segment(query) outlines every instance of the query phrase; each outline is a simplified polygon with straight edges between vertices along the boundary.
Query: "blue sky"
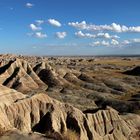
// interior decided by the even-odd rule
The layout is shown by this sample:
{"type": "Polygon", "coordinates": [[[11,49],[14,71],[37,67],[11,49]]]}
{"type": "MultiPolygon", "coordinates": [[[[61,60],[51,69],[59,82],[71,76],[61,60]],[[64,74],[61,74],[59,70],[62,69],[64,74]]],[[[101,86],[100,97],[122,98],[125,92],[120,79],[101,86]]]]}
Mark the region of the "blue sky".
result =
{"type": "Polygon", "coordinates": [[[14,53],[29,55],[102,55],[111,54],[140,54],[140,10],[139,6],[140,4],[140,0],[1,0],[0,3],[0,53],[14,53]]]}

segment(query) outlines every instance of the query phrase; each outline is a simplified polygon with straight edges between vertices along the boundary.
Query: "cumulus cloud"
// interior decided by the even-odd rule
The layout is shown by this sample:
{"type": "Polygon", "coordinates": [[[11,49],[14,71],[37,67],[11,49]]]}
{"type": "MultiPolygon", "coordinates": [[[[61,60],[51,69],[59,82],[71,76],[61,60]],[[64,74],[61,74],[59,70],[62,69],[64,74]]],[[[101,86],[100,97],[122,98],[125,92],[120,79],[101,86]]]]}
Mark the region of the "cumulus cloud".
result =
{"type": "Polygon", "coordinates": [[[114,39],[113,38],[110,42],[108,41],[102,40],[104,41],[96,41],[89,44],[89,45],[94,47],[99,46],[112,47],[120,47],[122,45],[119,43],[120,42],[114,39]]]}
{"type": "Polygon", "coordinates": [[[125,46],[129,45],[136,44],[140,43],[140,38],[133,38],[135,39],[130,39],[122,41],[121,45],[123,46],[127,45],[125,46]]]}
{"type": "Polygon", "coordinates": [[[98,41],[96,41],[89,44],[89,45],[94,47],[99,46],[102,44],[98,41]]]}
{"type": "Polygon", "coordinates": [[[129,40],[125,40],[121,43],[124,45],[130,44],[130,41],[129,40]]]}
{"type": "Polygon", "coordinates": [[[79,31],[75,33],[76,36],[80,38],[95,38],[96,36],[92,34],[88,33],[84,33],[81,31],[79,31]]]}
{"type": "Polygon", "coordinates": [[[60,39],[64,39],[66,37],[67,33],[65,32],[56,32],[56,37],[60,39]]]}
{"type": "Polygon", "coordinates": [[[60,27],[61,27],[61,23],[58,21],[54,19],[48,19],[48,23],[53,26],[60,27]]]}
{"type": "Polygon", "coordinates": [[[108,39],[112,38],[109,33],[98,33],[97,36],[99,37],[103,37],[108,39]]]}
{"type": "MultiPolygon", "coordinates": [[[[121,26],[119,25],[120,24],[112,23],[110,27],[112,31],[118,32],[122,32],[123,31],[121,26]]],[[[125,31],[125,30],[124,29],[124,31],[125,31]]]]}
{"type": "Polygon", "coordinates": [[[112,38],[111,44],[117,46],[115,45],[119,45],[119,42],[117,40],[113,39],[112,38]]]}
{"type": "Polygon", "coordinates": [[[37,32],[34,34],[36,38],[41,38],[39,39],[46,38],[47,38],[47,34],[44,34],[40,32],[37,32]]]}
{"type": "Polygon", "coordinates": [[[80,38],[86,37],[85,36],[85,34],[81,31],[76,32],[75,35],[80,38]]]}
{"type": "Polygon", "coordinates": [[[131,40],[133,41],[131,42],[140,43],[140,38],[136,38],[131,40]]]}
{"type": "Polygon", "coordinates": [[[110,42],[108,41],[102,40],[104,41],[96,41],[89,44],[91,46],[95,46],[93,47],[97,46],[101,46],[114,47],[120,47],[118,48],[123,47],[131,47],[140,46],[140,38],[136,38],[134,39],[124,40],[120,42],[114,39],[113,38],[110,42]]]}
{"type": "Polygon", "coordinates": [[[112,39],[116,39],[121,38],[119,36],[115,35],[111,35],[108,33],[100,33],[96,34],[86,33],[81,32],[83,31],[79,31],[75,33],[76,36],[80,38],[99,38],[112,39]]]}
{"type": "Polygon", "coordinates": [[[121,42],[120,42],[119,46],[122,47],[139,47],[140,45],[140,38],[136,38],[134,39],[130,39],[124,40],[121,42]]]}
{"type": "Polygon", "coordinates": [[[31,8],[35,5],[31,3],[30,3],[26,3],[26,7],[29,8],[31,8]]]}
{"type": "Polygon", "coordinates": [[[87,24],[86,21],[81,21],[83,22],[69,22],[68,25],[73,27],[79,30],[83,30],[96,31],[109,31],[121,33],[124,32],[135,32],[140,33],[140,26],[133,26],[127,27],[127,26],[114,23],[113,23],[110,25],[105,25],[107,24],[103,25],[87,24]]]}
{"type": "Polygon", "coordinates": [[[89,44],[89,45],[94,47],[99,46],[106,46],[106,47],[110,46],[110,43],[108,41],[102,40],[104,41],[96,41],[89,44]]]}
{"type": "Polygon", "coordinates": [[[78,23],[80,22],[69,22],[68,25],[74,27],[78,29],[87,30],[88,30],[88,27],[86,26],[88,26],[86,22],[87,21],[81,21],[83,22],[78,23]]]}
{"type": "Polygon", "coordinates": [[[121,38],[119,36],[115,35],[111,35],[108,33],[98,33],[96,36],[96,38],[100,38],[111,39],[116,39],[121,38]]]}
{"type": "Polygon", "coordinates": [[[37,20],[35,21],[38,26],[39,24],[39,26],[45,22],[44,20],[37,20]]]}
{"type": "Polygon", "coordinates": [[[109,46],[111,44],[107,41],[104,41],[104,39],[101,43],[101,45],[105,46],[109,46]]]}
{"type": "Polygon", "coordinates": [[[42,28],[38,26],[37,26],[34,24],[30,24],[30,27],[32,31],[37,31],[42,30],[42,28]]]}
{"type": "Polygon", "coordinates": [[[35,37],[40,39],[47,38],[47,34],[40,32],[36,32],[34,33],[28,33],[26,34],[30,37],[35,37]]]}

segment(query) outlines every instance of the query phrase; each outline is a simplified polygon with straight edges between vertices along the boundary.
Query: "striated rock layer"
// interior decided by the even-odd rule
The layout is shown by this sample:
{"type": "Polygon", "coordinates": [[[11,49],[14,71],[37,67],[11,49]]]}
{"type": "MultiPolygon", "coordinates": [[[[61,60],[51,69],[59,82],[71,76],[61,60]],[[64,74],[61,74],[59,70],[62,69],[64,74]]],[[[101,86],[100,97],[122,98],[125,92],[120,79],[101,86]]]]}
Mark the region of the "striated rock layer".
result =
{"type": "Polygon", "coordinates": [[[40,79],[32,69],[31,67],[26,61],[18,59],[14,59],[16,60],[11,60],[6,64],[0,67],[0,84],[2,84],[10,88],[13,88],[19,91],[25,92],[33,90],[36,90],[45,86],[46,86],[40,79]]]}
{"type": "Polygon", "coordinates": [[[132,114],[128,115],[119,115],[117,111],[109,107],[104,110],[99,110],[94,113],[88,113],[84,114],[79,110],[75,108],[68,104],[62,103],[54,99],[52,99],[47,95],[42,93],[34,95],[30,97],[14,90],[9,89],[5,87],[1,86],[1,88],[3,91],[0,96],[4,95],[6,100],[1,100],[0,109],[0,125],[1,129],[6,131],[11,130],[17,129],[24,133],[28,133],[33,131],[38,132],[44,134],[57,132],[61,134],[69,130],[75,131],[79,136],[81,140],[98,140],[102,139],[107,140],[109,139],[114,140],[126,140],[133,139],[136,135],[138,129],[140,117],[137,115],[132,114]]]}

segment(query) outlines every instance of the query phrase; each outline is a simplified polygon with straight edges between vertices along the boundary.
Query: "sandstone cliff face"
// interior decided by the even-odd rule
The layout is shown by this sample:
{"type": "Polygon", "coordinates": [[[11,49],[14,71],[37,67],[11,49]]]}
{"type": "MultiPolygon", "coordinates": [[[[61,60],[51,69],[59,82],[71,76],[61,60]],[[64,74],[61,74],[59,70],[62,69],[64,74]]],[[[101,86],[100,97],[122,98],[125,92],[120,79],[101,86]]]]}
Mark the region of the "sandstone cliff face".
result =
{"type": "Polygon", "coordinates": [[[124,116],[120,116],[117,111],[109,107],[105,110],[100,110],[92,114],[88,113],[84,114],[79,110],[75,108],[68,104],[62,103],[56,100],[51,98],[45,94],[37,94],[30,97],[26,96],[21,93],[15,91],[1,86],[4,90],[3,91],[7,100],[1,100],[0,111],[0,127],[4,130],[14,130],[15,128],[21,131],[21,132],[28,133],[32,131],[38,132],[44,134],[48,132],[57,132],[61,134],[65,132],[69,129],[75,131],[79,134],[81,140],[98,140],[103,139],[120,140],[127,140],[131,138],[138,130],[139,123],[140,117],[137,115],[133,115],[132,114],[130,118],[126,118],[124,114],[124,116]]]}

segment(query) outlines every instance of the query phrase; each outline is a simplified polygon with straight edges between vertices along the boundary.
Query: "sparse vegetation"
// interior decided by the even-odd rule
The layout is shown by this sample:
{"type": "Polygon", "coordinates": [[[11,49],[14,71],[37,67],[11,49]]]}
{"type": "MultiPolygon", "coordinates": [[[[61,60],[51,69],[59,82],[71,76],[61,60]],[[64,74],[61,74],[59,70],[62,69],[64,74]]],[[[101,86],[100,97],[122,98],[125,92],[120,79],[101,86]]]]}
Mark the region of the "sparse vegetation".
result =
{"type": "Polygon", "coordinates": [[[48,138],[53,138],[55,140],[80,140],[79,136],[73,129],[73,131],[68,129],[67,131],[61,134],[57,132],[47,132],[46,135],[48,138]]]}
{"type": "Polygon", "coordinates": [[[63,140],[80,140],[79,136],[78,135],[75,131],[69,130],[63,134],[63,140]]]}

